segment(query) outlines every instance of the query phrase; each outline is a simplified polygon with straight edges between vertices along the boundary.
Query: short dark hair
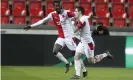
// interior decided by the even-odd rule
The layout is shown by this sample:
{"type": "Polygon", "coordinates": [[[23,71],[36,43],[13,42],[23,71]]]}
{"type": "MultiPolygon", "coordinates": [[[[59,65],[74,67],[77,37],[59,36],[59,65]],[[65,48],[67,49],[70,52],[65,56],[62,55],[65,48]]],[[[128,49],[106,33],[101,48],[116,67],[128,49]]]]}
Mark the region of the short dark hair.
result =
{"type": "Polygon", "coordinates": [[[83,15],[85,11],[83,7],[81,6],[77,6],[76,7],[78,10],[79,12],[80,10],[83,15]]]}

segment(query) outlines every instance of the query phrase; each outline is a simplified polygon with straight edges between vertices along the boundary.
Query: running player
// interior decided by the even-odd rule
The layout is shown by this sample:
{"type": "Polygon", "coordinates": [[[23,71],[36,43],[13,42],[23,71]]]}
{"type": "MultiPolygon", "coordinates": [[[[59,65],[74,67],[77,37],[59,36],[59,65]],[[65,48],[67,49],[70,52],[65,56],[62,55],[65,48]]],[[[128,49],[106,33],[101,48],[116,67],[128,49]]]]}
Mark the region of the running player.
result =
{"type": "Polygon", "coordinates": [[[108,52],[110,51],[106,51],[105,53],[97,55],[94,57],[94,42],[91,36],[90,30],[90,26],[88,22],[88,17],[83,15],[84,13],[84,8],[80,6],[78,6],[77,8],[76,6],[75,12],[75,16],[78,21],[78,24],[76,26],[77,30],[76,28],[75,32],[80,31],[80,35],[81,41],[78,45],[76,49],[76,52],[74,58],[75,66],[76,74],[72,76],[71,80],[72,79],[79,79],[80,77],[80,71],[81,67],[80,60],[82,55],[84,54],[87,58],[89,63],[95,64],[96,63],[100,61],[104,58],[107,57],[111,59],[114,57],[108,52]]]}

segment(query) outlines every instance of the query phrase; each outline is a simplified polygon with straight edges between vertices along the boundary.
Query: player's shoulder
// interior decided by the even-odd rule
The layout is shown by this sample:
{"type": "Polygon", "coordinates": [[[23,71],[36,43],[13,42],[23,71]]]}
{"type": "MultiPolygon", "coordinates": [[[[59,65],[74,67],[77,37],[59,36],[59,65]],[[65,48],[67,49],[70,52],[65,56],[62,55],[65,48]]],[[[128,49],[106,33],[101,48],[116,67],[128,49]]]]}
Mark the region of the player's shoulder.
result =
{"type": "Polygon", "coordinates": [[[87,20],[87,16],[83,15],[80,19],[81,22],[83,22],[87,20]]]}

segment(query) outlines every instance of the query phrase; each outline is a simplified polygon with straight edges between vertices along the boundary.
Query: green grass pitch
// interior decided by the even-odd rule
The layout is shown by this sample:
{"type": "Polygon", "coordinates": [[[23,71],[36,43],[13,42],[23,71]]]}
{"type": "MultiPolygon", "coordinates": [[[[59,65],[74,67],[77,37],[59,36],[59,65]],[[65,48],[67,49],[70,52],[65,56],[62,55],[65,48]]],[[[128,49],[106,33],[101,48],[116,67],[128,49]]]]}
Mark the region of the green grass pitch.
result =
{"type": "MultiPolygon", "coordinates": [[[[1,79],[4,80],[71,80],[70,77],[75,73],[74,68],[75,67],[71,67],[71,69],[69,73],[64,73],[64,67],[54,67],[56,66],[46,67],[42,66],[42,67],[24,66],[17,67],[15,66],[2,66],[1,69],[1,79]]],[[[88,72],[88,77],[85,78],[81,77],[82,78],[78,80],[133,80],[133,69],[119,68],[97,68],[99,67],[95,68],[89,67],[87,68],[88,72]]]]}

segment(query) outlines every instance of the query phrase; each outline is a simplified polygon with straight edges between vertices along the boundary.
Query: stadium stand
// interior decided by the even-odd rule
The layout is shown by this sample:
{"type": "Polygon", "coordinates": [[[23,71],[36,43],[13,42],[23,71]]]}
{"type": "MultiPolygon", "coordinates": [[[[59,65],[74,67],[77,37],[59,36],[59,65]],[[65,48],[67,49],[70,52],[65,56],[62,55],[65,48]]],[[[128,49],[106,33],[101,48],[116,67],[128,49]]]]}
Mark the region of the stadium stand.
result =
{"type": "MultiPolygon", "coordinates": [[[[103,22],[105,26],[122,27],[128,27],[133,26],[133,0],[62,0],[63,8],[68,9],[66,10],[74,11],[75,7],[77,3],[84,7],[85,11],[85,15],[89,15],[89,14],[93,13],[93,15],[95,15],[99,17],[98,22],[103,22]],[[113,25],[110,25],[111,24],[113,25]]],[[[1,24],[26,24],[29,22],[30,24],[38,21],[49,14],[50,12],[54,11],[53,2],[53,0],[2,0],[1,3],[1,24]]],[[[96,22],[96,21],[92,19],[92,20],[89,21],[91,25],[92,24],[96,22]]],[[[50,25],[54,25],[54,22],[52,21],[47,23],[50,25]]]]}

